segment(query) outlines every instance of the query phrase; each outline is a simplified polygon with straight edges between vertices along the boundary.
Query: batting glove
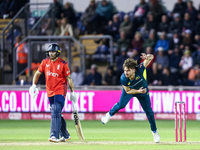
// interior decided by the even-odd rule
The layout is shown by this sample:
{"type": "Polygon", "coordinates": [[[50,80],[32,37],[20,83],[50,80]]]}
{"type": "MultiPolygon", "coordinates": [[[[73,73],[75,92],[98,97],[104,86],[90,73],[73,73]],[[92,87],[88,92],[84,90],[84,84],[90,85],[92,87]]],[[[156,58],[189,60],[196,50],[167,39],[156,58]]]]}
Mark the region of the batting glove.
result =
{"type": "Polygon", "coordinates": [[[35,84],[33,84],[29,89],[29,93],[33,99],[34,98],[39,94],[38,87],[37,89],[35,84]]]}
{"type": "Polygon", "coordinates": [[[70,101],[71,101],[75,103],[77,102],[77,93],[73,92],[71,92],[70,97],[70,101]]]}

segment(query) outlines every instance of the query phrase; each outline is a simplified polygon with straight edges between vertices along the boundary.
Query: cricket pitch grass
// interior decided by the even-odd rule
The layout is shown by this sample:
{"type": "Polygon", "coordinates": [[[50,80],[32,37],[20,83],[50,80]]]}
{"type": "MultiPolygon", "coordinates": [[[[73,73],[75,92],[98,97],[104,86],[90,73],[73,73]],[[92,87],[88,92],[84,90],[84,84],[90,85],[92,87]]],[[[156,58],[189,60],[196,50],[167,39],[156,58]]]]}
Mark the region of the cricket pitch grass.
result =
{"type": "Polygon", "coordinates": [[[113,150],[134,150],[138,149],[143,150],[155,150],[159,149],[166,150],[164,149],[185,150],[187,149],[192,150],[200,150],[200,121],[191,121],[187,120],[187,142],[175,142],[175,125],[173,120],[158,120],[156,121],[159,134],[160,134],[161,140],[158,144],[154,143],[153,138],[148,121],[111,121],[104,125],[100,121],[81,121],[82,129],[86,140],[82,142],[78,139],[75,128],[73,120],[66,120],[67,124],[68,130],[71,136],[71,140],[61,143],[50,143],[48,140],[50,133],[50,120],[0,120],[0,150],[52,150],[56,149],[61,150],[113,150]]]}

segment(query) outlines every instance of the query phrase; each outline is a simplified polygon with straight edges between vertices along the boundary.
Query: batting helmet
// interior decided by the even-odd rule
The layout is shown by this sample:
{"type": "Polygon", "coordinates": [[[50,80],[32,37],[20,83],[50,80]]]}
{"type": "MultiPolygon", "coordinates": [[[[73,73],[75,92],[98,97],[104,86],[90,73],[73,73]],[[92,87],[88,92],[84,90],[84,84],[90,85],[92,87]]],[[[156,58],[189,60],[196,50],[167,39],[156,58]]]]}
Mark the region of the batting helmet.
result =
{"type": "Polygon", "coordinates": [[[46,52],[47,57],[49,57],[49,51],[55,51],[56,52],[56,56],[57,58],[60,54],[61,53],[60,48],[58,45],[59,44],[54,43],[52,44],[50,44],[47,49],[46,52]]]}

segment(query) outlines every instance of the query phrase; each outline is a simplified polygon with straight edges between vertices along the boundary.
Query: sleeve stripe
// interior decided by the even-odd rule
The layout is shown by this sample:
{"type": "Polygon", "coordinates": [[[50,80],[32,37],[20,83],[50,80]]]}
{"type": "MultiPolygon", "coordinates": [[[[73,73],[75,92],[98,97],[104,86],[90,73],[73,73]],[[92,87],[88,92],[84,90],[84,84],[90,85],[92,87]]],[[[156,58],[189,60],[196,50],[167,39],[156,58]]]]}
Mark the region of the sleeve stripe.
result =
{"type": "Polygon", "coordinates": [[[145,80],[147,80],[147,76],[146,67],[143,72],[143,76],[145,80]]]}

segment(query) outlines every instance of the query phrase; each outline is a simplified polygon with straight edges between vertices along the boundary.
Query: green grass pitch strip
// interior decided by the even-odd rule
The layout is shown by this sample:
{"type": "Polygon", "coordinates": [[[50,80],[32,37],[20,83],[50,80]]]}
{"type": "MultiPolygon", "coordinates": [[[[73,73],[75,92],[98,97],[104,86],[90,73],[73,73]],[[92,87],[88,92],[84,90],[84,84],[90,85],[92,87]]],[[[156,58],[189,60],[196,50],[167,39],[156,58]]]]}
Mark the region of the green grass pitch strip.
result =
{"type": "Polygon", "coordinates": [[[0,120],[0,150],[52,150],[56,149],[63,150],[83,150],[81,149],[90,150],[120,150],[143,149],[147,150],[152,149],[152,150],[159,149],[172,149],[176,150],[189,149],[194,149],[195,150],[200,149],[200,121],[191,121],[187,120],[187,142],[177,143],[175,141],[175,126],[173,120],[158,120],[156,121],[161,140],[158,144],[154,143],[153,138],[148,121],[111,121],[104,125],[100,121],[81,121],[82,129],[85,137],[85,141],[83,142],[80,141],[76,133],[73,120],[67,120],[67,126],[70,133],[72,139],[64,143],[50,143],[48,140],[50,133],[50,120],[0,120]]]}

